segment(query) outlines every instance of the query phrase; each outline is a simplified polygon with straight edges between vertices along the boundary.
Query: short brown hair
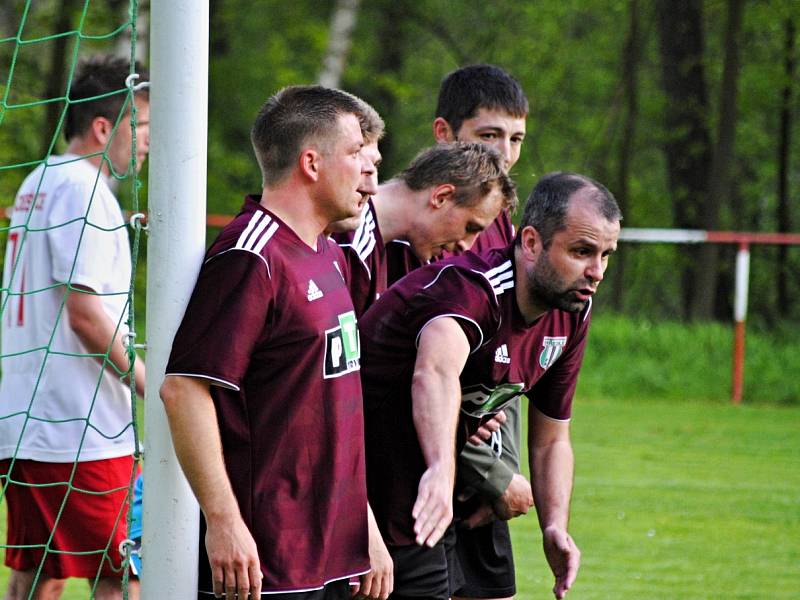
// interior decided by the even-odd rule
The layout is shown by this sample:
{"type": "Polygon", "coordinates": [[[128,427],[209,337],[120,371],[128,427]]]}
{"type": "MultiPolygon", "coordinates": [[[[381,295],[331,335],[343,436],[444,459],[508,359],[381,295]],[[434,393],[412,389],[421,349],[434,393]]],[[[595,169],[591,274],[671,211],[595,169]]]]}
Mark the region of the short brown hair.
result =
{"type": "Polygon", "coordinates": [[[454,202],[468,206],[476,204],[496,187],[502,192],[504,208],[513,212],[517,205],[516,187],[504,168],[504,159],[498,151],[481,143],[470,143],[457,142],[437,144],[421,152],[412,162],[410,166],[397,176],[411,189],[417,191],[443,184],[451,184],[455,186],[454,202]]]}
{"type": "Polygon", "coordinates": [[[360,102],[361,110],[358,116],[363,138],[365,144],[377,143],[383,136],[385,132],[385,123],[377,111],[369,104],[360,98],[353,96],[359,104],[360,102]]]}
{"type": "Polygon", "coordinates": [[[453,132],[457,135],[464,121],[476,116],[481,108],[505,112],[517,118],[526,118],[529,110],[528,100],[518,81],[512,76],[501,68],[491,64],[478,64],[463,67],[448,74],[441,83],[436,111],[436,117],[444,118],[449,124],[453,132]]]}
{"type": "Polygon", "coordinates": [[[320,151],[326,151],[328,146],[339,134],[339,115],[353,114],[360,119],[364,103],[350,94],[339,90],[316,85],[303,87],[298,85],[284,88],[269,98],[259,111],[251,131],[251,141],[266,185],[275,185],[287,175],[304,145],[310,143],[320,145],[320,151]]]}
{"type": "MultiPolygon", "coordinates": [[[[69,90],[69,102],[65,120],[64,133],[67,140],[83,135],[89,128],[96,117],[103,117],[112,122],[116,122],[128,99],[128,91],[125,84],[127,78],[131,73],[130,59],[107,55],[96,55],[80,61],[69,90]]],[[[137,61],[134,66],[134,72],[140,75],[137,84],[148,80],[149,75],[137,61]]],[[[136,93],[147,95],[147,89],[136,93]]]]}
{"type": "Polygon", "coordinates": [[[592,190],[590,198],[595,204],[599,213],[608,221],[622,221],[622,214],[614,196],[604,185],[587,176],[571,172],[553,172],[542,177],[537,183],[528,197],[515,241],[517,245],[521,244],[521,232],[524,227],[531,226],[541,235],[543,247],[547,249],[556,233],[565,229],[570,200],[574,194],[583,189],[588,188],[592,190]]]}

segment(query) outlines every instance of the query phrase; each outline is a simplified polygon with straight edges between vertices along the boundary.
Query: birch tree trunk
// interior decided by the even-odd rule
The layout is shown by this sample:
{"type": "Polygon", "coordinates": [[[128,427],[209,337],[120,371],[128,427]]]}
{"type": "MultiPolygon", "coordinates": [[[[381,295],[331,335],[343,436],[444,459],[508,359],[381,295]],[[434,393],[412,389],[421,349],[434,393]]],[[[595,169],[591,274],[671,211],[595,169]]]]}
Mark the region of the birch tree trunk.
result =
{"type": "Polygon", "coordinates": [[[351,45],[353,31],[356,24],[360,0],[337,0],[331,19],[329,38],[322,69],[318,77],[318,83],[323,86],[336,88],[340,86],[342,76],[351,45]]]}

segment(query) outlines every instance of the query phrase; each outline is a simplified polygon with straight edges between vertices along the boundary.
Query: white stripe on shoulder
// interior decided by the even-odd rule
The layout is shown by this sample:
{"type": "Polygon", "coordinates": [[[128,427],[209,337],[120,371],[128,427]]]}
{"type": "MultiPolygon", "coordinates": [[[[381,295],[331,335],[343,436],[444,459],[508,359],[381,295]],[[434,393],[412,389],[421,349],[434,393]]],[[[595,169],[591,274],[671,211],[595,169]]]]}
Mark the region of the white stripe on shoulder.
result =
{"type": "Polygon", "coordinates": [[[584,315],[582,321],[584,321],[585,322],[589,315],[591,311],[592,307],[592,297],[590,296],[588,300],[587,305],[584,310],[584,315]]]}
{"type": "Polygon", "coordinates": [[[502,294],[505,290],[514,288],[513,271],[512,261],[507,259],[504,263],[485,272],[476,271],[485,277],[489,282],[496,296],[502,294]]]}
{"type": "Polygon", "coordinates": [[[371,253],[375,246],[376,240],[374,231],[376,226],[374,217],[371,211],[365,211],[362,216],[362,220],[358,228],[355,233],[352,245],[358,254],[361,260],[365,261],[367,256],[371,253]]]}
{"type": "Polygon", "coordinates": [[[264,247],[274,234],[278,227],[279,226],[277,222],[272,222],[266,231],[255,244],[255,245],[252,249],[253,252],[260,255],[260,253],[264,247]]]}
{"type": "Polygon", "coordinates": [[[264,215],[256,225],[247,239],[242,242],[241,238],[239,239],[242,243],[241,248],[247,250],[253,250],[255,245],[260,241],[260,237],[272,220],[269,215],[264,215]]]}
{"type": "Polygon", "coordinates": [[[242,249],[247,239],[250,235],[253,230],[265,214],[259,211],[254,212],[249,221],[248,224],[237,240],[236,247],[242,249]]]}

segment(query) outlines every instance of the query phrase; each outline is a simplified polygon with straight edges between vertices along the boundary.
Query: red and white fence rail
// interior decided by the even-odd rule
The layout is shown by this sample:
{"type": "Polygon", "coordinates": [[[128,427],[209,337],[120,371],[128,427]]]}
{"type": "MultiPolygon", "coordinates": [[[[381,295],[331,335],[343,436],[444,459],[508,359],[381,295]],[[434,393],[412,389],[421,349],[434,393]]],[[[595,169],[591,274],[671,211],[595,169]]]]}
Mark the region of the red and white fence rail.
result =
{"type": "Polygon", "coordinates": [[[687,244],[706,243],[737,244],[734,308],[734,334],[732,368],[731,401],[735,404],[740,404],[742,399],[744,380],[745,340],[748,299],[750,260],[750,246],[754,244],[781,245],[800,245],[800,233],[768,233],[711,231],[679,229],[622,228],[619,241],[629,242],[687,244]]]}

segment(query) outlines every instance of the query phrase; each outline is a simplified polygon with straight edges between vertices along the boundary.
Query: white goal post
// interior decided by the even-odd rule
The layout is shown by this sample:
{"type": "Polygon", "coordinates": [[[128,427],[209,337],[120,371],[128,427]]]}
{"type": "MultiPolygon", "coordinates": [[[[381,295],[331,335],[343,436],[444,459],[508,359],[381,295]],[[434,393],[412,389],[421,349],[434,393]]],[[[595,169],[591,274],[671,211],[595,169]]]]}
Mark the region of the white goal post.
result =
{"type": "Polygon", "coordinates": [[[150,23],[151,123],[148,208],[147,337],[147,377],[145,399],[145,450],[142,558],[143,562],[142,599],[195,600],[197,593],[199,508],[176,458],[159,392],[174,335],[189,299],[205,251],[209,24],[209,0],[165,0],[151,3],[150,23]]]}

